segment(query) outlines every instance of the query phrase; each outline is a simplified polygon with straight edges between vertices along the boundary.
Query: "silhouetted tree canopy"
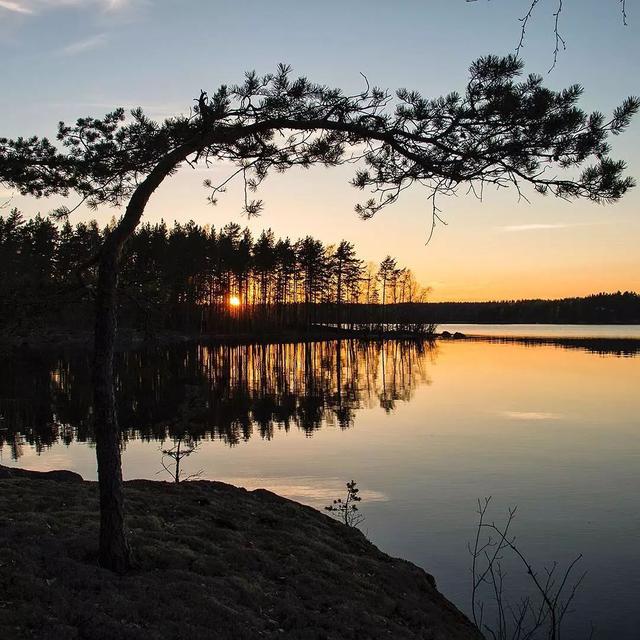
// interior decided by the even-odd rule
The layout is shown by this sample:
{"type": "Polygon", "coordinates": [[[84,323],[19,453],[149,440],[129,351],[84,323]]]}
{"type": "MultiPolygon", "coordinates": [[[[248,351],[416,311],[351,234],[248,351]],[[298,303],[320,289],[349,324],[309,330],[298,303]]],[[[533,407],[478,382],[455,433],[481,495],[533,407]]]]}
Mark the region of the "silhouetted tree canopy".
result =
{"type": "MultiPolygon", "coordinates": [[[[567,198],[584,197],[600,203],[619,199],[634,182],[624,175],[625,163],[609,158],[608,135],[622,132],[639,106],[638,98],[627,98],[609,119],[599,112],[588,114],[576,106],[583,90],[578,84],[557,92],[544,87],[540,76],[530,75],[522,79],[523,62],[515,57],[486,56],[472,63],[466,90],[431,100],[405,88],[397,91],[395,100],[387,91],[369,87],[356,95],[344,95],[340,90],[314,84],[305,78],[292,79],[290,68],[281,64],[277,72],[263,77],[248,72],[243,85],[219,88],[210,98],[203,92],[191,114],[154,123],[137,108],[128,120],[121,108],[100,119],[84,117],[71,126],[59,123],[58,147],[45,138],[0,139],[0,180],[24,194],[39,196],[77,192],[90,206],[123,204],[144,181],[144,199],[182,163],[232,162],[245,182],[245,193],[256,189],[271,170],[283,171],[293,166],[335,165],[360,159],[365,167],[358,169],[352,183],[360,189],[372,189],[375,195],[355,207],[364,218],[395,201],[403,190],[417,182],[426,187],[430,195],[453,194],[462,183],[479,191],[485,183],[501,186],[531,184],[540,192],[567,198]]],[[[243,210],[250,215],[260,213],[263,202],[246,196],[243,210]]],[[[213,202],[226,183],[215,185],[209,182],[213,202]]],[[[118,233],[130,232],[134,220],[129,218],[118,233]]]]}

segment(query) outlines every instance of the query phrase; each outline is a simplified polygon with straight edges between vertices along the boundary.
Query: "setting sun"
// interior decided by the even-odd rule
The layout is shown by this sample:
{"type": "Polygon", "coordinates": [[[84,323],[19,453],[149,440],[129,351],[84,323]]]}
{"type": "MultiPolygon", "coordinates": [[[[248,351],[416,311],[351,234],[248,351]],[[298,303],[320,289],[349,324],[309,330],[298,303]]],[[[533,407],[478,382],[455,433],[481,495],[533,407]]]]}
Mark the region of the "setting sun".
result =
{"type": "Polygon", "coordinates": [[[235,307],[239,306],[240,304],[240,300],[238,296],[231,296],[229,300],[229,302],[230,306],[235,307]]]}

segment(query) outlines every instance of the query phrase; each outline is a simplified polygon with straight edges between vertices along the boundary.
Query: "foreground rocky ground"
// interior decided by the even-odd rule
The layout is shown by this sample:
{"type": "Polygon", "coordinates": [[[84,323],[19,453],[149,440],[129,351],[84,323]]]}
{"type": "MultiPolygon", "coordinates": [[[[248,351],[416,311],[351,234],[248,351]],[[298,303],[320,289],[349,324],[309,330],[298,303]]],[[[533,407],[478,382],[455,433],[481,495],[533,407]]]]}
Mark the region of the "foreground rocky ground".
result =
{"type": "Polygon", "coordinates": [[[415,565],[383,554],[357,530],[349,529],[317,511],[263,490],[248,491],[217,482],[189,482],[178,485],[137,480],[126,484],[128,523],[137,567],[123,578],[97,567],[97,485],[68,472],[30,475],[0,467],[0,639],[100,639],[109,640],[297,638],[312,639],[475,639],[481,637],[470,622],[437,591],[433,578],[415,565]]]}

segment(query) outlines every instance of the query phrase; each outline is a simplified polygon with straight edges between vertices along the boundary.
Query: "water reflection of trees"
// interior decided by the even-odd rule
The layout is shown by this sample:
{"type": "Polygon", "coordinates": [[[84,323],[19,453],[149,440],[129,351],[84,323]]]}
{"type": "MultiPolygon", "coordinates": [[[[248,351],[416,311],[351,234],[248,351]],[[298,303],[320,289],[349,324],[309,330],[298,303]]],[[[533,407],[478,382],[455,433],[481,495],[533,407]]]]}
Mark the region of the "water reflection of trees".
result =
{"type": "MultiPolygon", "coordinates": [[[[434,353],[432,345],[401,341],[369,342],[351,340],[312,343],[186,346],[123,353],[118,355],[116,381],[119,417],[124,439],[161,440],[179,435],[186,428],[179,412],[187,394],[197,390],[197,401],[189,415],[189,433],[196,438],[220,438],[231,445],[256,435],[269,440],[278,429],[288,431],[293,427],[310,434],[324,425],[334,425],[343,429],[352,427],[357,410],[378,406],[390,413],[398,402],[410,400],[418,383],[428,383],[427,366],[434,353]]],[[[0,371],[0,448],[9,448],[12,458],[18,458],[25,443],[40,451],[57,442],[93,442],[89,357],[86,353],[61,357],[23,354],[0,371]]]]}

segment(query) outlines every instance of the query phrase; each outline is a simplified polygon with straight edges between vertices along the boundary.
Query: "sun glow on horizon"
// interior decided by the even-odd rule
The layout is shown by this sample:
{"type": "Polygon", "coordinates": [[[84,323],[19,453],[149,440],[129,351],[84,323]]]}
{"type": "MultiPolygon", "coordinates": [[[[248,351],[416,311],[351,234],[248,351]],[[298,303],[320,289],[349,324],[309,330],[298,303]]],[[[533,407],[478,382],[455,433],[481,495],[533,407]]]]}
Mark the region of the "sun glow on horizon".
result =
{"type": "Polygon", "coordinates": [[[236,307],[240,306],[240,300],[238,296],[232,295],[229,299],[229,303],[231,307],[236,307]]]}

